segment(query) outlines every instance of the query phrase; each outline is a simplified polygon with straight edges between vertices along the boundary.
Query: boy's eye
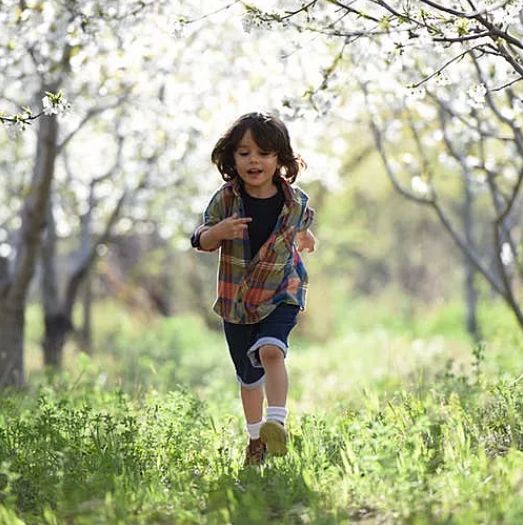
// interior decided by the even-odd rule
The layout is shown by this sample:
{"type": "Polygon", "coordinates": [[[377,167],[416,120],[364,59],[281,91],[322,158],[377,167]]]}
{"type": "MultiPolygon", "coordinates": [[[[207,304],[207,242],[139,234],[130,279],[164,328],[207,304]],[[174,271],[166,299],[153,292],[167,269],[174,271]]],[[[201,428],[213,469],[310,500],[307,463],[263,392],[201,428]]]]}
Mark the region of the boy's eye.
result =
{"type": "MultiPolygon", "coordinates": [[[[258,151],[259,155],[264,156],[264,157],[273,155],[274,153],[270,151],[258,151]]],[[[240,156],[245,157],[249,155],[251,153],[247,151],[239,151],[236,153],[240,156]]]]}

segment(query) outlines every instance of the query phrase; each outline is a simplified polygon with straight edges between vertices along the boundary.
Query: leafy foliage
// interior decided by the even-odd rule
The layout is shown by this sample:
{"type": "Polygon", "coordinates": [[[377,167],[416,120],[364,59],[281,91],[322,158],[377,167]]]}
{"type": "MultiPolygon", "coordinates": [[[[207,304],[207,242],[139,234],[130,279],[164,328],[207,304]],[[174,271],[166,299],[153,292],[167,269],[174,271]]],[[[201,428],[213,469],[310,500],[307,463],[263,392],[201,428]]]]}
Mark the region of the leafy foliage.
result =
{"type": "MultiPolygon", "coordinates": [[[[400,325],[378,326],[374,333],[355,315],[353,323],[354,341],[347,334],[320,347],[295,344],[290,352],[291,390],[290,451],[285,459],[273,458],[260,470],[242,467],[245,441],[236,393],[223,346],[194,319],[182,318],[152,325],[119,323],[124,339],[112,338],[109,349],[144,341],[138,353],[152,357],[170,356],[177,363],[173,383],[147,367],[125,380],[126,366],[136,360],[136,354],[119,354],[117,367],[108,360],[82,360],[69,374],[33,380],[33,391],[6,394],[0,401],[0,523],[97,523],[307,523],[330,524],[370,519],[381,523],[519,523],[523,516],[521,501],[523,453],[523,381],[496,368],[492,374],[492,348],[475,350],[474,367],[460,368],[437,353],[430,356],[430,337],[418,339],[427,369],[420,378],[420,357],[404,368],[389,367],[381,374],[375,374],[387,341],[389,345],[404,332],[400,325]],[[333,374],[338,382],[332,397],[326,396],[333,374]],[[202,373],[198,360],[213,363],[213,368],[202,373]],[[176,378],[191,382],[192,387],[174,386],[176,378]]],[[[407,333],[395,350],[397,361],[411,361],[414,346],[407,333]]],[[[505,344],[504,355],[517,358],[520,342],[514,341],[514,347],[505,344]]],[[[501,346],[508,341],[495,336],[501,346]]]]}

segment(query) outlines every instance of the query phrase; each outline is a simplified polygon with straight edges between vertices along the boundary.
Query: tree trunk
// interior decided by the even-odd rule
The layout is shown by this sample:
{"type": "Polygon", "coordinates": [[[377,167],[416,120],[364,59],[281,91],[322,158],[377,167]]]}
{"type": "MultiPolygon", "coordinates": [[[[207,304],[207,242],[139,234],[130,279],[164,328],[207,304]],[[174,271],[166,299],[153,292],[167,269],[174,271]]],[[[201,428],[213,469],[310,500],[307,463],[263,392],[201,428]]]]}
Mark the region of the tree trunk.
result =
{"type": "Polygon", "coordinates": [[[44,357],[44,366],[57,368],[61,368],[63,348],[67,333],[71,328],[71,322],[61,308],[59,294],[56,270],[56,233],[52,197],[48,201],[47,216],[47,226],[42,245],[42,299],[44,314],[44,322],[45,330],[42,344],[44,357]]]}
{"type": "Polygon", "coordinates": [[[24,326],[24,306],[17,308],[13,308],[8,304],[3,301],[0,305],[0,388],[7,386],[21,387],[25,384],[24,369],[24,346],[23,342],[24,326]]]}
{"type": "Polygon", "coordinates": [[[49,367],[58,368],[62,368],[63,348],[68,334],[72,327],[69,317],[61,312],[58,312],[51,315],[46,315],[44,320],[45,324],[45,335],[43,343],[44,359],[44,365],[49,367]]]}
{"type": "MultiPolygon", "coordinates": [[[[476,344],[480,342],[481,338],[481,332],[477,317],[477,311],[478,295],[475,283],[475,278],[476,270],[466,255],[464,258],[464,267],[465,277],[464,286],[466,309],[466,328],[471,337],[476,344]]],[[[462,209],[463,226],[465,238],[468,246],[474,247],[473,222],[473,194],[471,190],[470,175],[466,170],[463,174],[464,198],[462,209]]]]}
{"type": "Polygon", "coordinates": [[[92,289],[91,276],[89,273],[85,279],[83,284],[82,313],[83,313],[82,324],[79,335],[79,342],[83,351],[89,355],[92,355],[93,351],[92,346],[92,289]]]}
{"type": "MultiPolygon", "coordinates": [[[[42,344],[44,355],[44,365],[56,368],[62,367],[63,348],[70,333],[74,331],[73,320],[73,310],[81,287],[88,277],[91,268],[96,260],[97,246],[106,241],[114,224],[119,216],[126,195],[124,191],[106,224],[104,232],[95,240],[91,240],[90,227],[83,227],[81,243],[77,264],[70,277],[66,281],[64,294],[60,294],[56,269],[56,237],[54,216],[51,201],[47,213],[47,231],[42,249],[43,259],[43,300],[45,324],[45,336],[42,344]]],[[[83,337],[79,334],[79,341],[83,337]]]]}
{"type": "Polygon", "coordinates": [[[481,339],[481,332],[477,317],[477,312],[478,296],[475,284],[474,275],[475,277],[475,270],[466,257],[464,261],[465,279],[465,284],[466,316],[466,328],[475,343],[479,343],[481,339]]]}
{"type": "Polygon", "coordinates": [[[54,173],[54,164],[56,156],[56,143],[58,128],[55,116],[40,118],[38,130],[36,157],[31,186],[23,205],[21,226],[16,249],[16,256],[11,273],[5,268],[1,269],[0,282],[0,388],[7,386],[21,387],[24,383],[24,314],[27,291],[34,272],[37,257],[40,251],[41,238],[45,225],[46,211],[54,173]]]}

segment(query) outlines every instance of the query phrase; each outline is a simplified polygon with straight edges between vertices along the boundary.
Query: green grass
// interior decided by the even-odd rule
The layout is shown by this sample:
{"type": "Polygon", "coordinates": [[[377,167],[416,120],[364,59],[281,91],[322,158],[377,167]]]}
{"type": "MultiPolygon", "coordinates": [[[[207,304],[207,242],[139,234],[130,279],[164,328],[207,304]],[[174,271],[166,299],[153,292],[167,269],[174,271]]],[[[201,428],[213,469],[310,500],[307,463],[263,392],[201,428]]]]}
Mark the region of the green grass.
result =
{"type": "MultiPolygon", "coordinates": [[[[473,352],[465,336],[452,324],[453,307],[426,312],[426,323],[418,313],[415,322],[388,319],[385,309],[354,303],[349,323],[326,343],[306,341],[298,330],[289,354],[290,394],[290,450],[286,458],[271,458],[263,469],[242,468],[245,435],[234,376],[222,335],[211,332],[195,317],[137,321],[109,303],[98,308],[97,355],[93,358],[78,354],[72,344],[66,350],[66,372],[53,376],[38,371],[36,323],[29,330],[30,385],[26,391],[2,395],[0,399],[0,524],[120,524],[411,523],[463,524],[480,523],[518,524],[523,522],[523,384],[521,373],[522,338],[516,331],[492,330],[484,347],[473,352]]],[[[501,309],[490,314],[502,326],[514,326],[501,309]]]]}

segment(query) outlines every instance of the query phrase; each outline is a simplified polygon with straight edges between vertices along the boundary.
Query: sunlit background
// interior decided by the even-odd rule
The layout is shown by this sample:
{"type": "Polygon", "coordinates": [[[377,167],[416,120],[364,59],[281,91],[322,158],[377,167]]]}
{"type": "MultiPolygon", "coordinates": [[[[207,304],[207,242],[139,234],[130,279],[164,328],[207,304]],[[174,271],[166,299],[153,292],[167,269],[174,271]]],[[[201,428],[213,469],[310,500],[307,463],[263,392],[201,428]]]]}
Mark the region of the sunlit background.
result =
{"type": "Polygon", "coordinates": [[[523,379],[521,365],[523,314],[523,264],[522,1],[317,1],[8,0],[0,2],[0,385],[24,387],[0,395],[0,524],[230,523],[234,524],[337,523],[522,523],[523,379]],[[289,455],[258,470],[243,470],[245,435],[237,385],[218,317],[213,311],[218,255],[193,251],[189,239],[209,199],[223,181],[209,158],[215,143],[237,117],[250,111],[274,112],[288,125],[294,149],[308,164],[295,183],[307,193],[316,212],[312,230],[318,241],[316,253],[303,255],[310,281],[307,306],[291,336],[289,354],[289,455]]]}

